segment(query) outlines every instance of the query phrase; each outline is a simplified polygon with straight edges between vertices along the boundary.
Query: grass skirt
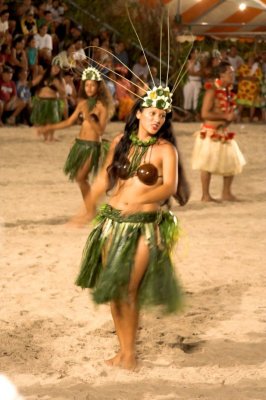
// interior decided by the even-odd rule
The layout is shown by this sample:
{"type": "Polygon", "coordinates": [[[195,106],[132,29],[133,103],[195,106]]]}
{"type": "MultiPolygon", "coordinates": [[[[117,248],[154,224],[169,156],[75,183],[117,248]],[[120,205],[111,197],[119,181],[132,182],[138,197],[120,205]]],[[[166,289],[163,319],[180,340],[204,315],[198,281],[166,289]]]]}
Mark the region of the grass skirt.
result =
{"type": "Polygon", "coordinates": [[[59,123],[62,119],[64,108],[64,101],[60,99],[54,98],[45,98],[33,97],[33,106],[30,118],[32,124],[38,126],[42,126],[48,124],[59,123]]]}
{"type": "Polygon", "coordinates": [[[230,176],[238,174],[242,172],[243,167],[246,163],[245,159],[237,143],[234,139],[235,134],[224,129],[220,129],[218,130],[204,124],[199,132],[194,133],[196,137],[192,157],[192,169],[206,171],[215,174],[226,176],[230,176]]]}
{"type": "Polygon", "coordinates": [[[171,212],[142,212],[125,216],[121,215],[120,211],[115,209],[108,205],[103,205],[96,218],[96,227],[91,231],[84,249],[79,276],[76,281],[77,285],[83,288],[93,288],[93,298],[96,303],[105,303],[111,300],[118,300],[127,301],[128,288],[136,250],[140,236],[144,237],[149,249],[150,255],[147,268],[138,290],[138,306],[146,306],[159,305],[163,306],[166,312],[173,312],[179,309],[181,304],[181,290],[176,277],[170,254],[171,250],[177,239],[179,230],[176,217],[171,212]],[[103,254],[105,259],[103,264],[103,254]]]}
{"type": "Polygon", "coordinates": [[[101,144],[100,142],[84,140],[77,138],[68,155],[66,162],[64,166],[64,173],[69,176],[69,179],[73,181],[78,171],[85,163],[90,158],[90,164],[89,168],[88,173],[90,173],[94,176],[98,171],[99,163],[101,152],[101,144]]]}

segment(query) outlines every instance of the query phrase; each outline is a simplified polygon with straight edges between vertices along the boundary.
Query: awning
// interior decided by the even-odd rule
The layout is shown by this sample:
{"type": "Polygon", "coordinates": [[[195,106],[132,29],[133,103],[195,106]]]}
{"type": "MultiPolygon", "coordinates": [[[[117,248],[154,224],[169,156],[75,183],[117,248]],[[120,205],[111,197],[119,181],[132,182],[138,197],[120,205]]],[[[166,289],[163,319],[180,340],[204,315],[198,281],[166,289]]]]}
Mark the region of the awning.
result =
{"type": "MultiPolygon", "coordinates": [[[[187,30],[198,36],[203,35],[209,35],[221,37],[253,37],[261,36],[266,38],[266,0],[176,0],[160,0],[168,7],[170,16],[176,20],[182,27],[183,31],[187,30]],[[242,5],[243,10],[240,9],[240,5],[242,5]]],[[[154,7],[158,4],[158,0],[140,0],[141,4],[146,3],[147,6],[154,7]]]]}

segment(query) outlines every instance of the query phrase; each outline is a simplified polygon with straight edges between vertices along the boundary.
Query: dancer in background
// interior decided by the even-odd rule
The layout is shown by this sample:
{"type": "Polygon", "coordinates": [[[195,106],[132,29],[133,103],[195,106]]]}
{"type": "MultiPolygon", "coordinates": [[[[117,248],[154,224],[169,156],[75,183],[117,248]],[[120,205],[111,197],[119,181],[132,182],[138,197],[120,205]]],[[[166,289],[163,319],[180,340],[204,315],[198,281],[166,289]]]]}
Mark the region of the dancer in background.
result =
{"type": "Polygon", "coordinates": [[[203,101],[202,110],[202,117],[204,121],[200,131],[196,132],[196,137],[192,159],[192,168],[201,171],[202,196],[201,201],[212,201],[216,200],[210,194],[210,190],[211,174],[217,174],[223,176],[223,181],[222,200],[229,201],[233,201],[237,199],[232,193],[231,188],[234,176],[242,172],[243,167],[245,164],[245,160],[234,138],[235,134],[228,131],[227,126],[236,119],[236,112],[235,94],[231,91],[234,77],[234,71],[232,66],[227,61],[222,61],[217,68],[219,78],[214,80],[213,86],[206,91],[203,101]]]}
{"type": "MultiPolygon", "coordinates": [[[[32,83],[33,85],[32,90],[35,95],[33,98],[33,106],[30,119],[32,124],[36,127],[40,127],[48,123],[51,124],[61,121],[66,105],[66,101],[65,82],[60,68],[57,64],[53,63],[45,71],[34,79],[32,83]]],[[[50,125],[50,129],[43,132],[44,140],[50,142],[54,141],[54,129],[50,125]]]]}
{"type": "Polygon", "coordinates": [[[106,153],[102,140],[102,136],[105,130],[107,122],[113,114],[114,108],[112,97],[105,84],[100,73],[96,68],[88,67],[82,73],[82,99],[76,107],[72,115],[67,119],[59,123],[48,125],[39,129],[39,133],[45,135],[49,132],[69,127],[74,124],[80,116],[83,120],[79,134],[74,143],[70,151],[64,167],[65,174],[68,175],[70,180],[75,180],[78,184],[84,200],[90,191],[90,185],[88,179],[89,174],[93,175],[97,172],[101,154],[106,153]]]}

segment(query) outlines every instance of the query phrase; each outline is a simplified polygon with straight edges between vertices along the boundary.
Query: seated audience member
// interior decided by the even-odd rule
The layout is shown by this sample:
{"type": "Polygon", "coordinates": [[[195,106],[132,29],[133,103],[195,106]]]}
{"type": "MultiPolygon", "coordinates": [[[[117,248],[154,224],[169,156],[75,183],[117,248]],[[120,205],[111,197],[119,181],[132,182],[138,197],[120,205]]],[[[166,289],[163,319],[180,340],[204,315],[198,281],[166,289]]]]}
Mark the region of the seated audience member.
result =
{"type": "Polygon", "coordinates": [[[2,117],[5,112],[11,112],[11,114],[6,120],[7,124],[14,125],[16,122],[16,118],[21,112],[25,107],[25,103],[20,99],[17,96],[16,86],[14,81],[12,80],[13,76],[13,69],[10,67],[5,65],[3,68],[3,71],[0,78],[0,126],[4,126],[3,125],[2,117]]]}
{"type": "Polygon", "coordinates": [[[30,109],[31,103],[31,98],[30,83],[28,79],[29,72],[23,68],[19,68],[17,71],[17,75],[15,81],[16,83],[17,97],[25,103],[25,107],[23,111],[23,119],[21,119],[21,122],[29,124],[30,109]]]}
{"type": "Polygon", "coordinates": [[[77,99],[78,99],[76,87],[75,87],[73,74],[69,71],[66,71],[64,74],[65,86],[67,103],[67,107],[66,118],[72,114],[77,104],[77,99]]]}
{"type": "Polygon", "coordinates": [[[135,75],[140,76],[140,75],[146,78],[144,79],[147,79],[148,78],[149,70],[144,56],[142,53],[139,58],[137,62],[133,65],[132,70],[133,74],[132,79],[132,81],[138,83],[138,80],[135,75]]]}
{"type": "Polygon", "coordinates": [[[21,31],[24,36],[32,35],[33,34],[37,34],[37,23],[35,17],[34,19],[34,14],[32,10],[30,9],[21,19],[20,26],[21,24],[21,31]]]}
{"type": "Polygon", "coordinates": [[[36,43],[36,48],[38,49],[38,53],[40,64],[44,63],[44,64],[48,65],[51,63],[52,57],[53,44],[52,37],[51,35],[47,33],[49,27],[45,24],[39,28],[39,33],[38,33],[34,36],[36,43]]]}
{"type": "Polygon", "coordinates": [[[5,9],[4,10],[0,12],[0,45],[4,43],[5,43],[6,35],[8,34],[9,24],[9,11],[5,9]]]}
{"type": "Polygon", "coordinates": [[[18,68],[23,68],[28,69],[28,64],[27,55],[25,49],[25,39],[23,36],[19,36],[13,41],[11,51],[10,64],[16,72],[17,67],[18,68]]]}
{"type": "Polygon", "coordinates": [[[26,46],[26,53],[28,62],[28,66],[31,78],[33,78],[33,79],[38,75],[40,66],[39,67],[38,60],[38,50],[36,47],[36,41],[34,37],[35,36],[30,35],[27,39],[26,46]]]}

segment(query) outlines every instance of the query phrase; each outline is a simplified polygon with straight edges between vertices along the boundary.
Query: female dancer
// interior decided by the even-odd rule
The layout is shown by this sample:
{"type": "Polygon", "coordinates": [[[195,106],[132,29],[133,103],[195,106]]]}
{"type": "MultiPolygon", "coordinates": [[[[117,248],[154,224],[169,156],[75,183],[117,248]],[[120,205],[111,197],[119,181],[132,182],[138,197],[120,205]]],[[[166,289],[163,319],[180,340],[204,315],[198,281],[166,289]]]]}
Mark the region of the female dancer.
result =
{"type": "Polygon", "coordinates": [[[173,195],[182,206],[188,201],[189,193],[172,130],[171,121],[171,96],[168,88],[159,87],[152,90],[143,98],[137,100],[127,120],[124,132],[113,140],[105,164],[95,180],[90,194],[85,201],[89,217],[94,216],[96,205],[101,196],[107,194],[109,201],[99,209],[96,220],[98,223],[89,236],[83,254],[80,273],[75,283],[83,288],[93,288],[93,298],[96,303],[110,302],[112,315],[120,346],[120,350],[115,357],[107,361],[108,365],[131,369],[136,368],[136,358],[135,347],[140,305],[162,305],[167,312],[175,312],[180,306],[180,291],[170,256],[170,251],[178,235],[177,220],[173,214],[161,208],[173,195]]]}
{"type": "Polygon", "coordinates": [[[102,137],[108,120],[113,114],[114,110],[114,106],[112,98],[102,78],[100,73],[96,68],[88,67],[82,72],[82,95],[83,99],[79,102],[71,116],[67,119],[61,122],[43,127],[39,129],[39,133],[44,135],[51,130],[63,129],[73,125],[78,118],[82,116],[83,120],[79,134],[74,143],[70,151],[64,167],[65,174],[69,176],[70,180],[76,180],[80,188],[84,200],[89,193],[90,187],[88,180],[88,176],[91,172],[93,175],[97,172],[102,149],[104,154],[104,147],[102,144],[102,137]]]}
{"type": "MultiPolygon", "coordinates": [[[[53,64],[47,68],[44,73],[35,78],[32,83],[33,85],[32,90],[34,91],[35,95],[33,99],[33,107],[30,119],[34,126],[39,127],[49,123],[51,124],[59,122],[62,118],[66,100],[65,83],[60,66],[53,64]]],[[[54,141],[54,131],[52,127],[43,133],[45,141],[54,141]]]]}

